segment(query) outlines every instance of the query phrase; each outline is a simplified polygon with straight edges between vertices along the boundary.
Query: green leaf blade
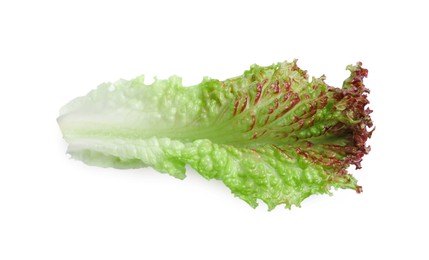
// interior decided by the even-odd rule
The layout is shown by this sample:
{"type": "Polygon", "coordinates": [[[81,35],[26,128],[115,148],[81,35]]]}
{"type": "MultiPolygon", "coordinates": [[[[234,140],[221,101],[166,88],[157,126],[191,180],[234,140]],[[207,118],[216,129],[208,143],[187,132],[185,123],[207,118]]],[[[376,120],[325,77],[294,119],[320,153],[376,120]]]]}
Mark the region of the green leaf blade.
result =
{"type": "Polygon", "coordinates": [[[305,71],[301,70],[294,61],[280,63],[265,67],[254,65],[241,76],[222,81],[206,78],[200,84],[183,88],[180,77],[172,77],[167,80],[156,80],[152,85],[145,85],[143,76],[127,82],[123,80],[104,84],[84,97],[77,98],[62,108],[58,122],[69,147],[68,151],[73,157],[88,164],[106,167],[127,168],[150,167],[181,179],[185,178],[185,166],[189,165],[207,179],[221,180],[234,194],[254,207],[258,206],[258,200],[264,201],[270,209],[282,203],[289,208],[293,205],[299,206],[304,199],[313,194],[330,193],[331,187],[361,190],[355,178],[346,172],[351,163],[359,169],[363,155],[370,151],[365,144],[372,132],[366,129],[372,126],[366,93],[369,92],[362,83],[368,72],[359,65],[348,67],[352,75],[345,81],[342,89],[334,88],[326,84],[323,77],[309,81],[305,71]]]}

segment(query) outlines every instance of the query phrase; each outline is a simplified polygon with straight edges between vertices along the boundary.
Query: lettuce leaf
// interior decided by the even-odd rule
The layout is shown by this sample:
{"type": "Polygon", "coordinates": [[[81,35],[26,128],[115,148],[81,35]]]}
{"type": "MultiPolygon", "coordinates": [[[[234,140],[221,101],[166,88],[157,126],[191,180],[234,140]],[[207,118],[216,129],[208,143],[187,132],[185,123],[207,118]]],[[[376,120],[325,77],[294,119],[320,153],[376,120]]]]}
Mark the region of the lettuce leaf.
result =
{"type": "Polygon", "coordinates": [[[254,65],[242,75],[222,81],[205,77],[199,85],[183,87],[180,78],[175,76],[146,85],[142,76],[129,81],[124,80],[103,84],[83,97],[76,98],[62,108],[57,120],[68,146],[68,154],[90,165],[120,168],[131,168],[150,167],[181,179],[185,178],[185,166],[189,165],[207,179],[221,180],[235,195],[256,208],[259,199],[266,203],[270,210],[282,203],[289,208],[293,205],[299,206],[304,199],[313,194],[330,194],[331,188],[344,188],[362,191],[355,178],[346,170],[352,164],[359,168],[362,158],[371,149],[365,144],[371,133],[372,122],[369,115],[372,111],[366,107],[368,90],[363,83],[363,78],[367,76],[367,70],[361,67],[361,62],[347,67],[351,74],[344,82],[342,88],[331,87],[324,82],[325,77],[308,79],[307,73],[298,67],[296,61],[284,62],[265,67],[254,65]]]}

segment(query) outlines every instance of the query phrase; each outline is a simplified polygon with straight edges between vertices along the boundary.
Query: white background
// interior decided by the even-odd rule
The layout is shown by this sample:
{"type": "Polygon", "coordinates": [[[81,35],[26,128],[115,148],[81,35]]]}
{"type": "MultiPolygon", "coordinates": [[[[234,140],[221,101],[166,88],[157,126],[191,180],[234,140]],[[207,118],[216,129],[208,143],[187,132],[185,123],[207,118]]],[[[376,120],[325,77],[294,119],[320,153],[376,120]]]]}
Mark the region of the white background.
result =
{"type": "Polygon", "coordinates": [[[392,259],[428,259],[428,175],[428,57],[428,16],[424,1],[242,1],[212,2],[194,1],[120,1],[1,1],[0,10],[0,259],[392,259]],[[302,207],[289,210],[279,207],[269,213],[265,205],[253,209],[230,193],[219,181],[206,181],[192,170],[188,170],[188,178],[181,181],[151,169],[119,170],[91,167],[70,159],[65,155],[66,145],[55,121],[60,107],[73,98],[83,95],[101,83],[121,78],[130,79],[141,74],[163,78],[176,74],[182,76],[185,84],[197,83],[205,76],[221,79],[239,75],[252,64],[267,65],[292,58],[299,58],[299,66],[315,76],[326,75],[328,84],[339,86],[348,75],[345,66],[360,61],[369,69],[369,76],[365,83],[371,90],[370,98],[376,130],[370,142],[373,149],[364,159],[363,168],[354,173],[365,191],[359,195],[349,190],[337,190],[334,196],[314,196],[303,202],[302,207]]]}

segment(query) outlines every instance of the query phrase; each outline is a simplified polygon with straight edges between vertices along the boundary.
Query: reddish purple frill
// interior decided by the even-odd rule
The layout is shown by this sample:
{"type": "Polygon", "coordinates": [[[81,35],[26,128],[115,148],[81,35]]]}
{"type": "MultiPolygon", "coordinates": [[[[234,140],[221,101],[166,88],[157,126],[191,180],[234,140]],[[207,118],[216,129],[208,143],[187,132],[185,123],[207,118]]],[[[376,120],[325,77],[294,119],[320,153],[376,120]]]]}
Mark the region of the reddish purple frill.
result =
{"type": "MultiPolygon", "coordinates": [[[[366,142],[371,136],[375,128],[368,130],[374,126],[370,116],[373,111],[365,106],[369,104],[369,102],[366,95],[370,92],[363,83],[363,79],[368,76],[368,70],[361,67],[362,63],[358,62],[356,66],[349,66],[347,69],[351,71],[350,77],[344,81],[343,88],[329,88],[328,92],[332,92],[337,104],[337,107],[346,107],[341,109],[344,117],[343,122],[339,123],[330,130],[330,132],[339,132],[344,131],[351,136],[351,143],[346,146],[336,146],[331,148],[344,151],[346,155],[345,164],[346,165],[352,164],[356,166],[356,169],[360,169],[363,156],[370,151],[370,146],[366,146],[366,142]]],[[[361,192],[361,187],[357,187],[357,191],[361,192]]],[[[346,173],[344,167],[341,173],[346,173]]]]}

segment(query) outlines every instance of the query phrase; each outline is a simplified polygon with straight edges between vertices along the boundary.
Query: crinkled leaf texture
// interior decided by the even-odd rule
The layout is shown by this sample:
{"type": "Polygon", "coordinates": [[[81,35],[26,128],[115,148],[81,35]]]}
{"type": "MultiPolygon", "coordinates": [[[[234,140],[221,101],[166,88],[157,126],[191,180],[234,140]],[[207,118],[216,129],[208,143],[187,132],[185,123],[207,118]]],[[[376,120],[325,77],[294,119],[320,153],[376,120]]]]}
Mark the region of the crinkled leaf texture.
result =
{"type": "Polygon", "coordinates": [[[368,128],[372,127],[367,97],[368,91],[362,81],[367,75],[367,70],[361,67],[361,63],[346,67],[352,74],[345,80],[342,89],[329,86],[324,81],[324,77],[308,79],[306,72],[300,69],[295,61],[279,63],[265,67],[254,65],[241,76],[223,81],[207,78],[195,86],[183,87],[180,78],[174,76],[145,86],[143,76],[128,81],[124,80],[103,84],[83,97],[76,98],[62,108],[58,121],[64,137],[69,144],[68,152],[73,157],[91,165],[120,168],[136,168],[149,166],[159,171],[181,179],[185,178],[185,165],[189,165],[207,179],[220,179],[234,194],[255,208],[258,204],[257,199],[264,201],[270,209],[282,203],[289,208],[293,205],[299,206],[302,200],[313,194],[330,193],[331,187],[353,189],[360,193],[361,189],[355,178],[345,170],[353,163],[359,169],[362,158],[369,150],[365,143],[372,133],[368,128]]]}

